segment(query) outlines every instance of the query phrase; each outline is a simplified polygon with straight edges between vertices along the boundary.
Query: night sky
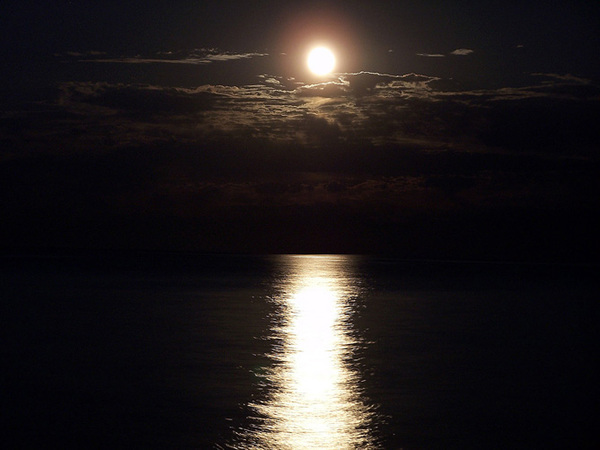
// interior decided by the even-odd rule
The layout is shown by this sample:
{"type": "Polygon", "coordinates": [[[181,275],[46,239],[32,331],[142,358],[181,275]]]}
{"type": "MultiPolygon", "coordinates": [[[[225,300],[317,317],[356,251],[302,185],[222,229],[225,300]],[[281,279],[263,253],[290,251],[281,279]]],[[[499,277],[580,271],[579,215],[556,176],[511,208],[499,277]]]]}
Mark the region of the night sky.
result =
{"type": "Polygon", "coordinates": [[[0,250],[150,250],[273,253],[303,252],[388,253],[410,258],[424,258],[582,262],[598,259],[600,169],[600,2],[485,1],[318,1],[292,2],[270,1],[10,1],[3,3],[0,24],[0,250]],[[327,45],[338,57],[334,73],[320,78],[307,71],[306,54],[315,45],[327,45]]]}

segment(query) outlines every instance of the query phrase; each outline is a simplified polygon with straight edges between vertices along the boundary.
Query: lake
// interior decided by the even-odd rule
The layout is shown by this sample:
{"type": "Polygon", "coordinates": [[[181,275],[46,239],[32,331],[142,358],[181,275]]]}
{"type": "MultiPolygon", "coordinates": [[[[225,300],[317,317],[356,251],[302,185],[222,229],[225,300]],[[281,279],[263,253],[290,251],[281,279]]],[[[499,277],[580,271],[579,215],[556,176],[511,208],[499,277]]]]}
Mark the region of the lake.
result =
{"type": "Polygon", "coordinates": [[[597,448],[597,390],[594,370],[598,293],[597,266],[402,260],[394,258],[344,255],[203,255],[156,253],[120,254],[13,255],[0,258],[2,389],[4,438],[15,448],[79,447],[84,448],[328,449],[597,448]]]}

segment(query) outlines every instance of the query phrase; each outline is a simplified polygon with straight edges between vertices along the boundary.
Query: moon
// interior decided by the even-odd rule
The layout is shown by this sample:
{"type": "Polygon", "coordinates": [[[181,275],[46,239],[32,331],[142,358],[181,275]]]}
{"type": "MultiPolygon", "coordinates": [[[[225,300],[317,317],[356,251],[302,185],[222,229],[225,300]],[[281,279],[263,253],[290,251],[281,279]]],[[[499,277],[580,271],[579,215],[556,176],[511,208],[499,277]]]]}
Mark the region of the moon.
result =
{"type": "Polygon", "coordinates": [[[317,75],[322,76],[331,73],[335,66],[336,61],[335,56],[332,51],[325,47],[316,47],[309,52],[307,62],[310,71],[317,75]]]}

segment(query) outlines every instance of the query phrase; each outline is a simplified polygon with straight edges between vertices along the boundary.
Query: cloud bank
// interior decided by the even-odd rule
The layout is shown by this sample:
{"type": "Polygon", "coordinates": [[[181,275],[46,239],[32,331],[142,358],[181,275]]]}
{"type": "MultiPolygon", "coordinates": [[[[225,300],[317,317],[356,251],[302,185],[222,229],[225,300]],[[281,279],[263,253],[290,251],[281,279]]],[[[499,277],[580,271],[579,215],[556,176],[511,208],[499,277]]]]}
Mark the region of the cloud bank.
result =
{"type": "Polygon", "coordinates": [[[16,134],[6,131],[2,137],[10,154],[17,155],[23,145],[54,151],[50,138],[61,141],[61,152],[88,145],[94,148],[110,148],[164,142],[198,143],[250,139],[281,144],[315,147],[324,146],[397,145],[430,150],[449,149],[476,152],[512,151],[585,156],[592,154],[599,133],[593,124],[599,107],[600,90],[588,80],[570,75],[533,73],[527,86],[472,90],[462,88],[458,81],[412,73],[400,75],[372,72],[342,73],[335,80],[314,84],[304,84],[294,79],[266,74],[258,76],[255,84],[239,86],[205,85],[189,88],[142,84],[97,82],[66,82],[61,85],[58,100],[48,111],[48,115],[33,128],[27,140],[23,141],[23,131],[16,134]]]}
{"type": "MultiPolygon", "coordinates": [[[[482,241],[479,256],[511,247],[524,252],[565,235],[590,236],[583,229],[599,202],[588,193],[597,190],[600,90],[591,80],[570,74],[533,72],[522,84],[480,89],[465,86],[460,80],[420,73],[397,74],[374,71],[343,72],[324,82],[305,82],[275,70],[247,74],[248,83],[200,83],[185,86],[159,83],[164,71],[152,83],[69,81],[59,83],[55,98],[12,110],[6,105],[1,114],[0,207],[9,219],[0,225],[4,236],[25,235],[30,243],[82,246],[91,241],[108,245],[223,251],[400,251],[410,255],[412,242],[420,244],[417,256],[462,250],[461,240],[482,241]],[[110,233],[116,228],[122,231],[117,237],[110,233]]],[[[152,59],[180,62],[196,58],[212,62],[188,63],[193,78],[203,69],[220,75],[218,61],[237,61],[249,65],[260,60],[256,53],[226,53],[208,49],[197,53],[157,54],[152,59]]],[[[187,67],[184,63],[168,63],[158,68],[170,71],[187,67]]],[[[139,70],[140,62],[151,58],[139,56],[126,71],[139,70]]],[[[585,240],[574,237],[563,250],[585,240]]],[[[114,60],[97,54],[90,59],[114,60]]],[[[70,55],[76,62],[83,56],[70,55]]]]}

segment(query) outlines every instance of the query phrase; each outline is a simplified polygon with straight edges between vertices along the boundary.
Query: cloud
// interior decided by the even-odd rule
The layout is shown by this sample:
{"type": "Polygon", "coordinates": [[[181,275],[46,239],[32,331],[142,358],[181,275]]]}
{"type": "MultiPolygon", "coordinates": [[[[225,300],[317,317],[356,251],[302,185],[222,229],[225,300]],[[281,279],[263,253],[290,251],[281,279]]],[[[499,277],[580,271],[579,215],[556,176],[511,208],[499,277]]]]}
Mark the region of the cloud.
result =
{"type": "MultiPolygon", "coordinates": [[[[473,51],[475,50],[463,48],[459,48],[449,53],[449,55],[465,56],[475,52],[473,51]]],[[[445,54],[437,53],[416,53],[416,55],[421,57],[436,58],[442,58],[446,56],[445,54]]]]}
{"type": "Polygon", "coordinates": [[[352,92],[357,95],[364,95],[370,92],[378,85],[384,83],[388,83],[393,80],[398,78],[398,76],[373,72],[361,71],[363,72],[344,74],[341,78],[346,82],[347,82],[352,92]]]}
{"type": "Polygon", "coordinates": [[[135,112],[147,117],[164,114],[185,114],[212,109],[216,95],[207,90],[200,89],[166,88],[146,85],[128,84],[90,83],[64,83],[61,88],[62,92],[60,103],[65,104],[71,104],[77,103],[97,106],[101,108],[107,108],[115,112],[135,112]]]}
{"type": "Polygon", "coordinates": [[[349,94],[349,89],[348,84],[343,82],[333,81],[335,82],[328,82],[302,86],[298,87],[295,92],[298,97],[324,97],[328,98],[341,97],[349,94]]]}
{"type": "Polygon", "coordinates": [[[79,52],[71,51],[67,51],[64,55],[59,53],[55,53],[54,56],[56,57],[60,57],[64,56],[81,58],[82,57],[94,57],[99,56],[106,55],[106,52],[98,51],[79,52]]]}
{"type": "Polygon", "coordinates": [[[301,97],[324,97],[329,98],[349,96],[353,97],[378,96],[385,97],[389,96],[391,91],[407,93],[409,91],[428,90],[427,85],[433,81],[438,80],[440,78],[411,73],[402,75],[397,75],[364,71],[355,73],[346,73],[340,74],[338,80],[315,84],[300,86],[295,90],[295,94],[301,97]]]}
{"type": "Polygon", "coordinates": [[[284,77],[265,74],[260,74],[262,75],[258,75],[258,78],[262,79],[263,83],[274,86],[279,87],[284,87],[283,80],[284,82],[283,78],[284,77]]]}
{"type": "MultiPolygon", "coordinates": [[[[531,76],[544,77],[549,78],[553,80],[558,80],[564,82],[575,83],[573,84],[589,85],[592,81],[589,79],[583,78],[571,75],[571,74],[542,73],[532,73],[531,76]]],[[[545,81],[545,83],[549,83],[552,81],[545,81]]]]}
{"type": "Polygon", "coordinates": [[[451,55],[464,56],[474,53],[474,50],[465,48],[460,48],[450,52],[451,55]]]}
{"type": "MultiPolygon", "coordinates": [[[[72,82],[62,84],[58,101],[46,116],[38,112],[38,128],[24,125],[20,128],[31,135],[26,139],[9,131],[20,127],[6,128],[2,135],[3,143],[28,142],[31,148],[45,147],[48,151],[72,151],[84,147],[98,150],[150,145],[195,145],[223,147],[284,145],[306,148],[391,146],[436,151],[451,149],[470,152],[515,150],[522,152],[540,152],[589,154],[590,144],[597,138],[596,127],[589,126],[600,95],[600,89],[588,80],[571,75],[534,73],[529,86],[466,90],[458,81],[415,73],[395,74],[364,71],[339,74],[337,78],[324,83],[301,85],[295,79],[264,73],[255,77],[255,83],[238,86],[211,84],[185,88],[145,84],[72,82]],[[545,131],[543,118],[548,115],[564,118],[545,131]],[[523,139],[509,139],[501,135],[512,131],[523,139]],[[581,144],[574,150],[568,144],[568,138],[581,144]],[[562,113],[567,110],[576,120],[562,113]],[[528,127],[535,133],[527,135],[528,127]],[[59,147],[50,142],[62,142],[59,147]]],[[[17,117],[10,120],[20,123],[32,119],[17,117]]]]}
{"type": "MultiPolygon", "coordinates": [[[[246,53],[237,53],[222,51],[212,48],[206,49],[197,49],[187,52],[182,51],[174,52],[158,52],[153,55],[138,55],[131,57],[92,58],[80,59],[80,62],[109,63],[136,64],[179,64],[202,65],[209,64],[215,62],[233,61],[237,60],[268,56],[267,53],[250,52],[246,53]]],[[[87,56],[98,56],[104,54],[99,52],[92,52],[87,55],[74,52],[68,52],[67,55],[80,57],[87,56]]]]}
{"type": "MultiPolygon", "coordinates": [[[[128,245],[153,243],[159,234],[170,245],[179,238],[184,247],[195,241],[204,251],[217,241],[230,243],[233,235],[241,247],[261,239],[268,244],[277,235],[286,243],[304,239],[308,230],[320,230],[327,242],[341,231],[331,218],[339,219],[348,242],[353,242],[357,227],[368,227],[364,251],[379,241],[385,251],[391,239],[411,240],[427,224],[436,224],[432,234],[440,240],[467,239],[490,209],[500,212],[488,221],[499,229],[506,223],[520,226],[529,222],[522,211],[596,209],[598,199],[589,195],[598,188],[596,149],[600,134],[595,124],[600,113],[599,89],[587,80],[570,75],[535,73],[529,86],[466,90],[459,82],[417,73],[399,74],[362,72],[342,74],[331,82],[299,86],[294,81],[279,75],[261,74],[251,84],[234,86],[210,84],[187,88],[147,84],[70,82],[62,84],[58,101],[34,112],[1,116],[0,141],[14,153],[0,163],[0,181],[11,188],[0,200],[7,217],[28,217],[46,246],[52,239],[52,230],[83,230],[79,234],[54,232],[58,237],[89,242],[90,224],[103,223],[106,239],[112,239],[113,223],[131,225],[116,237],[128,245]]],[[[17,232],[22,224],[14,219],[3,229],[17,232]]]]}
{"type": "Polygon", "coordinates": [[[260,57],[268,56],[268,53],[258,53],[252,52],[254,53],[243,53],[239,54],[231,53],[225,53],[219,54],[207,55],[204,59],[208,61],[227,61],[260,57]]]}

